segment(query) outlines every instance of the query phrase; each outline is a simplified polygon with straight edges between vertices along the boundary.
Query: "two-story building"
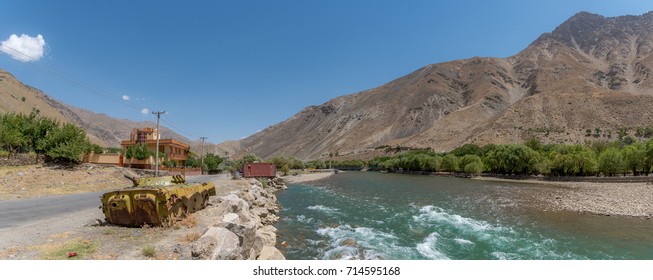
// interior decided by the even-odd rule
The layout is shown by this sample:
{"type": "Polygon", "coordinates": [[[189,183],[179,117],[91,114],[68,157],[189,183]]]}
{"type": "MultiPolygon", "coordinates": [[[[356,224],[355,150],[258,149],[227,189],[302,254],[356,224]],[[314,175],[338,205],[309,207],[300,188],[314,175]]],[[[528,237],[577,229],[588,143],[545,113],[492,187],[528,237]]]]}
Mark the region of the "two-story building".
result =
{"type": "MultiPolygon", "coordinates": [[[[165,158],[174,163],[175,166],[179,167],[183,167],[189,156],[190,145],[173,139],[161,139],[159,134],[155,128],[144,128],[142,129],[133,129],[130,135],[130,139],[121,141],[121,145],[124,151],[129,147],[144,144],[150,152],[150,153],[154,155],[156,151],[156,140],[159,139],[159,163],[161,164],[165,158]],[[165,157],[161,154],[165,152],[165,157]]],[[[154,168],[155,162],[154,157],[149,158],[151,159],[136,161],[127,159],[125,163],[133,167],[150,169],[154,168]]]]}

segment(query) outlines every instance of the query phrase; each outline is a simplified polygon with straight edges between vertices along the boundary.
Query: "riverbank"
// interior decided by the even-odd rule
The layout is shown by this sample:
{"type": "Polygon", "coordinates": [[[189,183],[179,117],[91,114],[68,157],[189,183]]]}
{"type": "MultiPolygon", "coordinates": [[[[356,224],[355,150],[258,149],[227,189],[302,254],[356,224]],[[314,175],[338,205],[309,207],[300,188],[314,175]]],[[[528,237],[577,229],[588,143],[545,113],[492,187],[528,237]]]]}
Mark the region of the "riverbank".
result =
{"type": "Polygon", "coordinates": [[[302,183],[319,180],[322,179],[327,178],[335,174],[334,172],[318,172],[314,173],[308,173],[293,175],[289,175],[282,177],[285,182],[294,184],[295,183],[302,183]]]}
{"type": "Polygon", "coordinates": [[[488,177],[475,177],[471,180],[536,184],[548,186],[548,187],[537,192],[537,198],[541,203],[541,207],[546,211],[568,211],[608,216],[623,216],[645,218],[650,219],[653,215],[653,184],[640,182],[636,183],[610,182],[562,182],[531,180],[519,180],[488,177]]]}

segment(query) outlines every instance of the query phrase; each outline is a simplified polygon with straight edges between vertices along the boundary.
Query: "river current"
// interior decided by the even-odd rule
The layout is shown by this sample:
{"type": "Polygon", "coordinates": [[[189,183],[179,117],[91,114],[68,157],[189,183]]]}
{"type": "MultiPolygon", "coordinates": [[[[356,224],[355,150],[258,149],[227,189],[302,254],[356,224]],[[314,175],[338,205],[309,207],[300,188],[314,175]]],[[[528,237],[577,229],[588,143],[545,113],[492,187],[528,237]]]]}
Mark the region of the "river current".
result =
{"type": "Polygon", "coordinates": [[[276,193],[281,205],[281,220],[277,223],[279,242],[285,242],[284,255],[289,259],[388,259],[399,260],[434,259],[653,259],[653,220],[634,218],[600,216],[567,212],[547,212],[533,197],[537,195],[545,195],[550,186],[504,182],[492,182],[458,178],[378,173],[372,172],[343,172],[323,180],[289,185],[288,190],[276,193]]]}

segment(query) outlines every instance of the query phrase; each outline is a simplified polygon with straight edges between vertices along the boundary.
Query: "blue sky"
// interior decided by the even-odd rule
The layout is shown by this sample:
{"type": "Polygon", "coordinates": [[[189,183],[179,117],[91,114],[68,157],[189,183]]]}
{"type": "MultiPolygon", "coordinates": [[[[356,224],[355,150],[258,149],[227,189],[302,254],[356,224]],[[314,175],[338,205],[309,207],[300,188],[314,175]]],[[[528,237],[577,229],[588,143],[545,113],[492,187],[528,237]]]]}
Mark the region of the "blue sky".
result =
{"type": "Polygon", "coordinates": [[[115,117],[136,120],[156,120],[152,114],[143,114],[142,109],[166,111],[162,123],[194,141],[203,136],[215,143],[242,138],[284,120],[309,105],[318,105],[338,96],[374,88],[429,64],[477,56],[506,57],[518,53],[544,32],[549,32],[578,11],[588,11],[606,16],[639,15],[653,9],[653,1],[548,0],[544,1],[343,1],[66,1],[2,0],[0,4],[0,41],[10,40],[10,35],[37,37],[40,33],[44,44],[42,57],[37,53],[31,57],[40,59],[28,62],[18,60],[5,53],[0,53],[0,67],[12,73],[20,80],[68,104],[115,117]]]}

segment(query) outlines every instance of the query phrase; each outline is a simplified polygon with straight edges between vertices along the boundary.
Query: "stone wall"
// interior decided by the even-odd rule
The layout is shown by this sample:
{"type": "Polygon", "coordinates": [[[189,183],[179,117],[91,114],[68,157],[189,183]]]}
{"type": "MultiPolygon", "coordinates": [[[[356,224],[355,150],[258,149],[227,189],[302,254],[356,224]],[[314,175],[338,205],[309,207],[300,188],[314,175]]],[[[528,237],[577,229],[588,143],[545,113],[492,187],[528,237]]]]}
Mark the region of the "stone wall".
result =
{"type": "Polygon", "coordinates": [[[273,225],[278,221],[279,206],[274,191],[285,188],[285,186],[280,178],[266,180],[267,186],[255,179],[249,179],[250,186],[242,190],[232,192],[226,195],[217,197],[210,197],[209,207],[202,211],[209,211],[215,218],[215,223],[207,229],[202,236],[191,244],[191,255],[193,259],[230,260],[281,260],[285,259],[282,253],[275,247],[277,238],[276,229],[273,225]]]}

